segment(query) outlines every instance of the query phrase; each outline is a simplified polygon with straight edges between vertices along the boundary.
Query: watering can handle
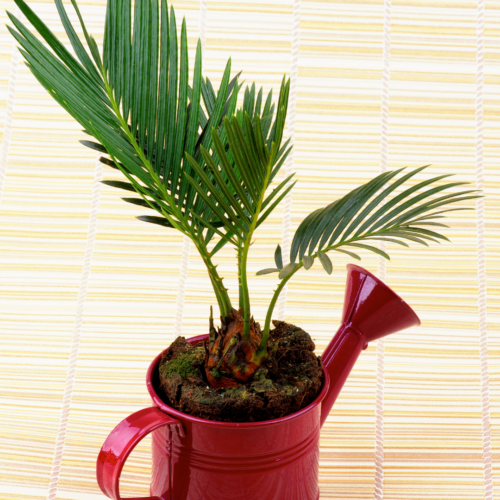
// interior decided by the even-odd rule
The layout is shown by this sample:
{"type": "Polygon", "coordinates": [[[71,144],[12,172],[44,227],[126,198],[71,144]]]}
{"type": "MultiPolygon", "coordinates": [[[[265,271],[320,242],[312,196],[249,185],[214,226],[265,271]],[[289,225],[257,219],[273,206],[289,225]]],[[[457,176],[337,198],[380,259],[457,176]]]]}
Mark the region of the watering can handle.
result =
{"type": "MultiPolygon", "coordinates": [[[[184,431],[181,422],[162,412],[156,407],[150,407],[136,412],[122,420],[109,435],[103,445],[97,459],[96,473],[99,486],[105,495],[115,500],[122,500],[119,491],[119,479],[126,460],[137,444],[147,435],[154,430],[165,425],[178,425],[180,436],[184,438],[184,431]]],[[[139,499],[125,499],[128,500],[162,500],[158,497],[143,497],[139,499]]]]}

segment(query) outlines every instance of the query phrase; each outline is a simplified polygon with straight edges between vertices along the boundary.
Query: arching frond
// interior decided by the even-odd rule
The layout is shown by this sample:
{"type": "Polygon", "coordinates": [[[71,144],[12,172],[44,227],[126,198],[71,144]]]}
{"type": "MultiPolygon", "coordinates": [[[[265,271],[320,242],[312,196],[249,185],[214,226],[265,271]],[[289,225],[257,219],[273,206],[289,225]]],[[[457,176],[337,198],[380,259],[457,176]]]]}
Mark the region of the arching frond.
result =
{"type": "Polygon", "coordinates": [[[234,235],[236,239],[234,243],[248,241],[252,233],[272,212],[277,205],[293,187],[290,176],[279,184],[266,198],[265,193],[290,152],[289,141],[281,145],[288,98],[289,82],[283,80],[278,105],[278,109],[273,123],[269,97],[264,108],[266,115],[265,121],[260,117],[259,112],[262,100],[262,92],[255,96],[255,87],[246,90],[243,106],[232,119],[226,117],[220,132],[212,130],[213,148],[212,154],[202,146],[201,152],[206,168],[188,154],[187,157],[198,177],[187,175],[187,178],[199,196],[214,213],[226,232],[234,235]]]}
{"type": "Polygon", "coordinates": [[[317,256],[321,261],[327,272],[331,269],[325,258],[326,252],[335,251],[347,254],[356,259],[361,258],[352,250],[365,249],[389,259],[389,254],[367,243],[381,240],[406,246],[408,241],[428,246],[428,241],[437,243],[448,238],[437,232],[422,226],[447,227],[446,225],[432,221],[443,213],[455,210],[463,210],[471,208],[447,208],[441,211],[441,207],[479,197],[475,190],[455,191],[446,195],[438,196],[442,192],[467,184],[463,182],[441,183],[448,175],[437,176],[411,185],[396,196],[391,196],[396,190],[427,167],[420,167],[394,180],[405,169],[400,169],[384,173],[378,176],[325,207],[315,211],[305,218],[296,231],[291,247],[290,262],[302,262],[307,270],[312,264],[312,259],[317,256]]]}
{"type": "MultiPolygon", "coordinates": [[[[166,1],[136,2],[133,8],[129,0],[112,0],[108,1],[102,61],[92,37],[88,35],[76,2],[72,1],[83,28],[92,58],[76,34],[61,0],[56,0],[57,9],[77,57],[73,56],[23,0],[16,0],[17,5],[49,47],[40,42],[14,15],[8,14],[16,29],[8,28],[20,44],[29,68],[44,87],[97,141],[81,141],[84,145],[108,155],[103,161],[124,173],[127,180],[108,184],[138,193],[141,198],[125,198],[129,202],[151,208],[165,218],[165,225],[201,237],[206,228],[195,216],[219,225],[210,209],[198,201],[196,195],[184,174],[184,169],[197,180],[197,175],[185,160],[186,153],[203,162],[199,148],[211,149],[212,145],[211,129],[220,129],[224,115],[236,111],[237,79],[230,80],[231,64],[229,60],[216,95],[209,80],[202,77],[201,44],[197,44],[192,83],[188,82],[189,68],[186,23],[183,19],[179,43],[174,8],[168,9],[166,1]]],[[[141,219],[156,223],[158,218],[147,216],[141,219]]]]}

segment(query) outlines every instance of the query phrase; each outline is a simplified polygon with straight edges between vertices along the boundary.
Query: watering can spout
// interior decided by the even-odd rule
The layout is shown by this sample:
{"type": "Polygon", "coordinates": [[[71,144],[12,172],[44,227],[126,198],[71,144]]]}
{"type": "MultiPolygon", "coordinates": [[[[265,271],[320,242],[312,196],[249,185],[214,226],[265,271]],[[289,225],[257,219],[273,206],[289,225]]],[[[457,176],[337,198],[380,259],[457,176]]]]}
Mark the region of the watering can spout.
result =
{"type": "Polygon", "coordinates": [[[330,381],[328,392],[322,403],[321,418],[321,426],[326,419],[346,380],[362,350],[366,348],[370,342],[410,327],[419,325],[420,321],[415,312],[394,292],[378,278],[360,266],[349,264],[341,326],[325,350],[322,356],[323,369],[328,373],[330,381]]]}

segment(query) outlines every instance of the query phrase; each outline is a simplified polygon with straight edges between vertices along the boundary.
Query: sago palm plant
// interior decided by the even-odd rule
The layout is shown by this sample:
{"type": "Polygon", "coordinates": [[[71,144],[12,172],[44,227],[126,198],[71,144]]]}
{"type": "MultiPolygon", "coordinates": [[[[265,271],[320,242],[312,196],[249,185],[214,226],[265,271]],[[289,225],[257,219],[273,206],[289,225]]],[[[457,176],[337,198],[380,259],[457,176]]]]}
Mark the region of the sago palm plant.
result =
{"type": "Polygon", "coordinates": [[[294,186],[293,176],[275,181],[291,149],[290,141],[283,138],[290,83],[284,77],[276,105],[270,92],[267,98],[253,86],[245,88],[242,105],[238,107],[240,88],[237,76],[231,79],[231,60],[227,64],[217,93],[208,78],[203,78],[201,44],[197,44],[192,83],[189,79],[188,48],[185,19],[182,24],[179,44],[174,9],[169,11],[165,0],[137,0],[132,8],[131,0],[108,0],[102,57],[94,38],[87,31],[75,0],[71,1],[81,24],[87,48],[78,37],[61,0],[54,0],[74,53],[64,46],[23,0],[15,0],[22,12],[49,47],[40,42],[14,15],[8,14],[14,26],[9,29],[20,45],[28,67],[49,93],[95,140],[81,143],[105,154],[101,161],[123,173],[125,181],[103,181],[109,185],[140,195],[123,199],[128,202],[155,210],[159,215],[138,218],[176,230],[191,239],[206,266],[220,311],[221,325],[216,330],[211,313],[209,344],[205,365],[207,379],[213,387],[231,387],[247,382],[269,354],[268,342],[273,311],[279,295],[288,281],[302,268],[309,269],[317,258],[328,274],[332,273],[332,263],[327,254],[336,251],[358,259],[357,250],[367,250],[389,258],[385,252],[373,245],[380,240],[405,246],[410,242],[426,245],[448,239],[437,231],[446,225],[436,221],[447,211],[467,209],[448,206],[477,196],[473,190],[448,192],[465,182],[440,182],[448,176],[443,175],[416,182],[414,178],[425,166],[406,173],[401,169],[384,173],[306,217],[296,231],[286,266],[279,245],[274,256],[276,266],[256,274],[278,273],[279,283],[271,300],[262,331],[252,316],[248,285],[247,260],[255,232],[294,186]],[[239,303],[234,307],[213,259],[224,245],[232,245],[236,251],[239,282],[239,303]]]}

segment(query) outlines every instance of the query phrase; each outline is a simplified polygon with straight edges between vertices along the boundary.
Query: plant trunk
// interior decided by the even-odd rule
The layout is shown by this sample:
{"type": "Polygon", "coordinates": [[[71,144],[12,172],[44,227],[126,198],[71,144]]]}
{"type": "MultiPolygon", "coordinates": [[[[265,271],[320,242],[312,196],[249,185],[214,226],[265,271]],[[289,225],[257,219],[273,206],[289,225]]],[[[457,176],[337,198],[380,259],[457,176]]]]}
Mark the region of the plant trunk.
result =
{"type": "Polygon", "coordinates": [[[262,336],[259,323],[255,322],[252,316],[250,320],[250,331],[247,339],[243,339],[244,321],[241,309],[237,311],[233,309],[228,317],[222,319],[222,327],[216,331],[211,320],[210,331],[210,343],[206,353],[205,370],[207,378],[212,387],[217,388],[237,387],[249,381],[265,358],[256,361],[252,359],[260,344],[262,336]]]}

